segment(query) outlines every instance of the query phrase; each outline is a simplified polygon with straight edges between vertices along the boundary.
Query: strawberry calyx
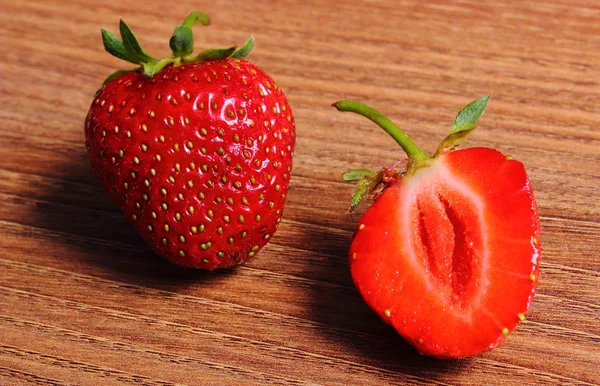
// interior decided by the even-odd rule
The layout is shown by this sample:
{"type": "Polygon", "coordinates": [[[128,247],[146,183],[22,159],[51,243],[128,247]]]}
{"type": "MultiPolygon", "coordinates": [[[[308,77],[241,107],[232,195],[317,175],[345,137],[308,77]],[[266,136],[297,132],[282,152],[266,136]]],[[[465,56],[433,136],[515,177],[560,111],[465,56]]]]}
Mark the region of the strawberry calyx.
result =
{"type": "Polygon", "coordinates": [[[382,168],[377,173],[364,169],[354,169],[342,174],[342,179],[345,181],[359,181],[353,194],[350,207],[349,212],[356,210],[364,197],[370,193],[376,192],[377,195],[383,192],[387,186],[401,178],[401,176],[396,169],[397,164],[401,163],[403,161],[400,161],[388,168],[382,168]]]}
{"type": "Polygon", "coordinates": [[[105,29],[101,29],[102,38],[105,50],[113,56],[139,66],[131,70],[119,70],[114,72],[105,80],[104,84],[113,79],[128,72],[141,71],[147,77],[152,77],[167,66],[178,66],[183,64],[230,58],[246,58],[252,50],[254,45],[254,38],[250,37],[241,48],[234,46],[223,49],[208,49],[194,55],[194,40],[192,28],[195,24],[210,25],[210,17],[202,12],[193,12],[186,17],[181,25],[177,25],[169,42],[172,53],[172,57],[162,58],[156,58],[146,53],[142,48],[136,36],[131,29],[124,21],[120,20],[119,26],[120,38],[105,29]]]}
{"type": "Polygon", "coordinates": [[[351,212],[357,209],[358,206],[365,196],[372,192],[383,183],[383,169],[376,173],[365,169],[355,169],[342,174],[342,179],[345,181],[358,181],[357,185],[351,199],[351,204],[349,210],[351,212]]]}
{"type": "Polygon", "coordinates": [[[388,118],[380,112],[369,106],[358,102],[347,100],[338,101],[332,105],[339,111],[356,113],[372,121],[384,130],[396,141],[408,156],[408,160],[405,171],[397,172],[396,167],[401,161],[388,168],[383,168],[377,173],[364,169],[350,170],[342,175],[343,181],[359,181],[352,197],[350,211],[354,211],[365,197],[378,189],[383,190],[392,182],[399,178],[412,175],[419,169],[430,166],[440,155],[454,150],[470,133],[476,126],[485,111],[491,95],[487,95],[470,103],[461,109],[454,119],[450,134],[443,139],[434,155],[430,155],[422,150],[396,125],[388,118]]]}
{"type": "Polygon", "coordinates": [[[489,94],[470,103],[461,109],[454,119],[450,134],[441,142],[434,156],[437,157],[441,154],[454,150],[470,133],[476,126],[484,113],[490,98],[489,94]]]}

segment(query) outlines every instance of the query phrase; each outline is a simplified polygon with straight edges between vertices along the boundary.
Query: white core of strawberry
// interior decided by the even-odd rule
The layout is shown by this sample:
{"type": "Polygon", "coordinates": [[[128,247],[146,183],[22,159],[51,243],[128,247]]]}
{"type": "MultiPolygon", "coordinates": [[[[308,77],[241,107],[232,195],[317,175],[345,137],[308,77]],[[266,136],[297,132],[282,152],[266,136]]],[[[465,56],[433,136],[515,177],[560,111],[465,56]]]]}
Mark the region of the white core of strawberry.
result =
{"type": "MultiPolygon", "coordinates": [[[[407,242],[399,247],[404,249],[404,254],[409,257],[409,262],[417,272],[422,272],[424,284],[428,292],[438,294],[443,304],[447,304],[448,308],[467,321],[471,319],[471,311],[480,308],[482,297],[490,283],[487,274],[489,267],[489,261],[488,244],[485,217],[485,204],[444,162],[444,156],[437,158],[429,167],[420,169],[413,175],[404,179],[400,196],[401,202],[398,215],[402,218],[400,234],[410,236],[403,237],[407,242]],[[441,196],[441,190],[451,191],[458,196],[463,202],[467,202],[477,218],[477,224],[466,224],[473,229],[478,229],[478,233],[481,238],[476,262],[469,262],[477,271],[474,275],[478,281],[475,288],[475,293],[470,295],[468,304],[464,305],[453,301],[448,296],[448,291],[440,287],[440,280],[429,280],[433,273],[422,253],[418,252],[422,247],[419,232],[415,231],[414,220],[419,216],[418,199],[419,195],[427,191],[432,191],[441,196]]],[[[449,256],[450,260],[458,256],[449,256]]]]}

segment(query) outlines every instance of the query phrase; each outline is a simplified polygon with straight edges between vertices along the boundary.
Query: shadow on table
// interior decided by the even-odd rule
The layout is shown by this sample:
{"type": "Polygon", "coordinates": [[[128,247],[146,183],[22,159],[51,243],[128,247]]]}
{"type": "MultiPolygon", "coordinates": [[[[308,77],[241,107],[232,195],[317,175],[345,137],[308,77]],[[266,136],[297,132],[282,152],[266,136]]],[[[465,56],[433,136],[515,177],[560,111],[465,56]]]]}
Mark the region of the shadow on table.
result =
{"type": "MultiPolygon", "coordinates": [[[[66,179],[56,182],[43,198],[46,203],[36,206],[36,225],[60,233],[60,242],[74,251],[68,255],[56,255],[59,267],[134,285],[159,289],[174,290],[203,283],[217,283],[235,274],[235,269],[212,272],[179,268],[153,252],[104,192],[89,169],[87,156],[82,148],[69,165],[66,179]]],[[[324,259],[333,258],[338,261],[321,266],[327,271],[317,277],[337,277],[331,282],[343,284],[328,285],[326,279],[311,287],[311,294],[314,298],[311,319],[321,324],[319,333],[323,339],[335,341],[338,346],[347,348],[340,357],[386,370],[435,380],[447,372],[455,371],[466,365],[469,361],[443,361],[421,356],[390,327],[386,325],[368,308],[352,285],[346,257],[347,244],[342,247],[338,236],[335,241],[325,228],[316,227],[305,233],[303,242],[324,259]]],[[[357,218],[347,219],[355,223],[357,218]]]]}
{"type": "MultiPolygon", "coordinates": [[[[381,369],[424,378],[431,380],[441,378],[447,373],[457,371],[468,365],[470,360],[443,360],[421,355],[412,346],[402,339],[394,329],[383,322],[365,303],[353,285],[330,285],[320,282],[311,288],[315,306],[312,312],[311,319],[323,325],[319,332],[324,338],[335,342],[337,346],[347,348],[340,358],[351,359],[356,362],[371,365],[381,369]]],[[[327,269],[332,271],[323,276],[338,278],[337,282],[352,282],[347,261],[347,252],[350,241],[350,235],[344,248],[330,248],[329,245],[336,242],[324,228],[315,227],[310,233],[305,234],[304,245],[310,245],[313,250],[320,254],[326,253],[325,258],[338,260],[339,264],[327,264],[327,269]]],[[[355,214],[346,219],[354,225],[361,216],[355,214]]]]}
{"type": "Polygon", "coordinates": [[[60,242],[71,247],[74,251],[67,256],[56,257],[64,260],[62,266],[72,264],[89,267],[85,270],[89,274],[137,285],[163,289],[223,279],[235,270],[225,270],[214,273],[177,267],[155,253],[125,218],[115,203],[107,196],[91,171],[85,151],[82,147],[70,161],[65,179],[57,181],[49,191],[45,192],[44,203],[36,205],[35,220],[37,226],[61,233],[60,242]]]}

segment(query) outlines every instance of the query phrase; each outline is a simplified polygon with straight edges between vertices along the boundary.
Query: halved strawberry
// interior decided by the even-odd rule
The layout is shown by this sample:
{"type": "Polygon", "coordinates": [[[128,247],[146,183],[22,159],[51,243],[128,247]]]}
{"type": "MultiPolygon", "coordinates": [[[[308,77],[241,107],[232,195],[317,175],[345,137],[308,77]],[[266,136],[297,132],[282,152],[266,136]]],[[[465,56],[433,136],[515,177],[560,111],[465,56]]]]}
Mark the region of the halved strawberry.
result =
{"type": "Polygon", "coordinates": [[[400,175],[392,169],[385,169],[376,174],[368,171],[352,171],[343,176],[348,180],[361,180],[353,201],[354,208],[366,193],[379,185],[384,189],[373,205],[360,220],[349,251],[351,272],[356,286],[368,305],[422,353],[443,358],[458,358],[477,354],[499,346],[524,317],[532,302],[539,272],[540,253],[538,213],[531,186],[522,164],[493,149],[479,148],[452,151],[476,125],[486,106],[489,97],[484,97],[465,107],[457,116],[451,134],[443,141],[433,158],[420,150],[390,121],[375,110],[356,102],[342,101],[333,105],[340,110],[356,112],[374,121],[391,134],[409,155],[407,170],[400,175]]]}

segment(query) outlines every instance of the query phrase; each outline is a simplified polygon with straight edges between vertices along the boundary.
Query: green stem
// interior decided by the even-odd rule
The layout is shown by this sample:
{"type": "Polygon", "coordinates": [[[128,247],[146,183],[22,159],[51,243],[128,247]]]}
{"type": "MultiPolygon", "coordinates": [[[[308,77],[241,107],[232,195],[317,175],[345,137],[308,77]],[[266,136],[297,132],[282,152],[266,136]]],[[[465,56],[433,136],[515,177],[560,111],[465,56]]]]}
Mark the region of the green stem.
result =
{"type": "Polygon", "coordinates": [[[429,155],[418,148],[415,143],[411,141],[409,137],[397,126],[388,118],[378,111],[364,104],[357,102],[346,100],[335,102],[333,105],[337,110],[344,112],[353,112],[365,117],[375,123],[383,129],[399,144],[409,157],[409,164],[411,165],[418,161],[423,161],[429,159],[429,155]]]}
{"type": "Polygon", "coordinates": [[[211,21],[210,20],[209,16],[201,12],[192,12],[185,18],[182,24],[182,25],[191,29],[196,23],[199,23],[203,25],[209,25],[211,21]]]}

